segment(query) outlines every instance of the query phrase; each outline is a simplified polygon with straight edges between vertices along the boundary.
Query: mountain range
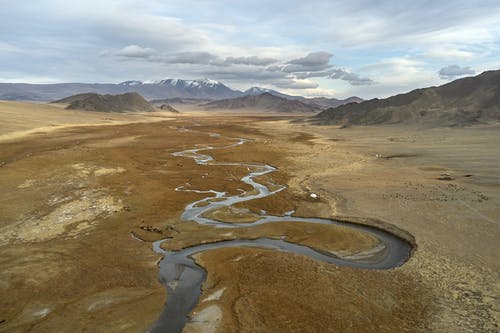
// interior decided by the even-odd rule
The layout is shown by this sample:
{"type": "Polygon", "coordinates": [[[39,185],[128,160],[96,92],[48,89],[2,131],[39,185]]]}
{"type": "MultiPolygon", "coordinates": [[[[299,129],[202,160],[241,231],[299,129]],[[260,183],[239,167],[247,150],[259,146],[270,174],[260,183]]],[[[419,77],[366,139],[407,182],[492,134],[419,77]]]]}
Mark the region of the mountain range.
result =
{"type": "Polygon", "coordinates": [[[364,100],[355,96],[345,99],[341,99],[321,97],[316,97],[308,98],[301,96],[288,95],[275,90],[257,87],[253,87],[243,91],[244,95],[260,95],[266,93],[291,100],[297,100],[303,103],[312,105],[321,109],[336,107],[342,105],[353,102],[358,103],[364,100]]]}
{"type": "Polygon", "coordinates": [[[206,109],[227,110],[240,110],[244,109],[264,111],[287,112],[316,112],[320,110],[320,106],[313,104],[308,104],[296,99],[289,99],[274,95],[268,91],[257,95],[250,95],[229,99],[218,100],[201,105],[206,109]]]}
{"type": "Polygon", "coordinates": [[[15,83],[0,83],[0,100],[41,101],[52,101],[83,93],[112,94],[122,94],[130,92],[136,92],[142,95],[146,100],[165,101],[175,99],[179,102],[190,102],[213,100],[228,99],[251,95],[258,95],[266,93],[292,100],[299,100],[307,104],[316,104],[324,108],[333,107],[354,101],[360,101],[361,99],[354,97],[344,100],[332,98],[307,98],[300,96],[293,96],[282,93],[275,90],[257,87],[253,87],[243,91],[232,89],[218,81],[207,79],[194,80],[172,79],[146,82],[132,80],[116,84],[77,83],[39,84],[15,83]]]}
{"type": "Polygon", "coordinates": [[[385,99],[373,99],[357,103],[351,103],[325,110],[312,118],[313,122],[317,124],[330,124],[346,126],[355,125],[400,124],[412,124],[436,127],[447,126],[464,126],[479,123],[500,121],[500,70],[485,71],[477,76],[459,79],[438,87],[432,87],[414,90],[408,93],[396,95],[385,99]]]}

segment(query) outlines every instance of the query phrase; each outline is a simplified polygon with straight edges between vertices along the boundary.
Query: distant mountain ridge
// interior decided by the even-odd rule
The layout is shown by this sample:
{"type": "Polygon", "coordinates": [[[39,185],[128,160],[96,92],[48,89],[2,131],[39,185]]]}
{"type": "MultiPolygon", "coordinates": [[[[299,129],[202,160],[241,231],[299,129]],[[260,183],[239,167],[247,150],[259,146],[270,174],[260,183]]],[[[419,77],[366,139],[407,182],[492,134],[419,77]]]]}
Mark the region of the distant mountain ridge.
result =
{"type": "Polygon", "coordinates": [[[206,79],[202,80],[190,80],[168,79],[155,82],[147,83],[139,81],[127,81],[117,84],[98,84],[76,83],[44,84],[4,83],[0,83],[0,99],[9,100],[51,101],[82,93],[115,94],[121,94],[131,92],[135,92],[140,94],[147,99],[160,99],[177,97],[182,98],[213,99],[229,98],[241,96],[241,92],[233,90],[229,88],[220,82],[206,79]]]}
{"type": "MultiPolygon", "coordinates": [[[[250,88],[244,91],[234,90],[218,81],[207,79],[194,80],[172,79],[167,79],[156,81],[140,81],[134,80],[126,81],[116,84],[67,83],[47,84],[5,83],[0,83],[0,100],[50,101],[56,100],[82,93],[113,94],[121,94],[131,92],[137,92],[148,100],[166,100],[177,99],[192,102],[198,100],[215,100],[235,98],[250,95],[256,95],[267,93],[292,100],[298,99],[307,104],[316,104],[316,98],[309,99],[301,96],[292,96],[271,89],[256,87],[250,88]]],[[[323,103],[317,104],[323,107],[333,107],[352,100],[340,100],[332,98],[323,98],[323,103]]]]}
{"type": "Polygon", "coordinates": [[[307,98],[301,97],[297,100],[299,100],[303,102],[311,104],[315,104],[324,109],[329,108],[334,108],[343,105],[351,103],[359,103],[365,100],[355,96],[344,99],[340,99],[320,97],[307,98]]]}
{"type": "Polygon", "coordinates": [[[243,109],[252,110],[282,112],[316,112],[321,109],[317,106],[304,103],[298,100],[293,100],[271,94],[270,92],[265,92],[258,95],[249,95],[231,99],[219,100],[207,103],[202,106],[206,109],[229,110],[241,110],[243,109]]]}
{"type": "Polygon", "coordinates": [[[94,93],[87,93],[74,95],[60,100],[53,101],[52,103],[58,103],[69,104],[65,109],[75,110],[73,109],[101,112],[152,112],[157,110],[140,95],[137,93],[133,92],[129,93],[114,95],[102,95],[94,93]]]}
{"type": "Polygon", "coordinates": [[[275,90],[257,87],[252,87],[244,91],[244,95],[259,95],[263,93],[268,93],[277,96],[285,98],[291,100],[298,100],[306,104],[314,105],[320,108],[325,108],[336,107],[345,104],[354,102],[358,103],[364,100],[355,96],[345,99],[341,99],[321,97],[314,97],[308,98],[301,96],[297,96],[289,95],[279,92],[275,90]]]}
{"type": "Polygon", "coordinates": [[[396,95],[385,99],[373,99],[358,103],[345,104],[336,108],[331,108],[321,112],[312,119],[316,124],[357,125],[400,124],[414,124],[438,127],[445,126],[464,126],[483,122],[500,121],[500,70],[484,72],[476,76],[459,79],[438,87],[432,87],[414,90],[408,93],[396,95]]]}

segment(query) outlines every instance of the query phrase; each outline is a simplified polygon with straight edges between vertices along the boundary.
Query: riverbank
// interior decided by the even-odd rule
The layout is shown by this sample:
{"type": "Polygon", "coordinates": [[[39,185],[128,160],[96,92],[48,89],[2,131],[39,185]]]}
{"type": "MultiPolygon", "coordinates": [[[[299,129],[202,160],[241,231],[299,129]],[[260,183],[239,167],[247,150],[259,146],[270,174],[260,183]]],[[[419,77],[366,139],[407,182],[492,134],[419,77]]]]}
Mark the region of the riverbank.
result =
{"type": "MultiPolygon", "coordinates": [[[[227,162],[216,161],[208,153],[215,150],[228,149],[246,144],[250,140],[239,138],[232,144],[221,146],[213,146],[209,145],[172,153],[176,157],[192,158],[197,164],[215,167],[234,166],[248,169],[248,174],[239,180],[253,188],[249,191],[244,191],[240,194],[229,196],[225,193],[212,190],[199,190],[187,188],[183,185],[177,188],[178,191],[204,193],[207,197],[189,204],[181,215],[183,221],[230,230],[247,229],[274,223],[282,225],[300,223],[303,228],[310,224],[315,224],[326,230],[333,230],[339,234],[341,239],[346,239],[349,232],[360,239],[350,239],[350,251],[332,250],[339,245],[331,240],[322,244],[305,245],[290,240],[287,233],[283,233],[276,239],[266,237],[246,239],[235,237],[233,232],[224,234],[234,238],[207,243],[205,239],[199,244],[176,251],[166,251],[161,248],[164,243],[168,247],[173,237],[158,241],[153,244],[153,250],[166,256],[159,262],[160,280],[166,286],[168,298],[166,306],[160,318],[154,325],[153,332],[181,332],[188,321],[192,310],[199,302],[202,286],[206,281],[206,272],[202,266],[196,264],[192,256],[223,248],[237,248],[246,247],[271,250],[305,256],[318,261],[334,265],[364,269],[388,270],[401,266],[410,258],[414,245],[395,235],[386,231],[380,226],[376,228],[346,220],[340,221],[328,219],[294,217],[292,211],[286,213],[282,216],[269,215],[264,211],[252,214],[252,220],[241,221],[242,210],[234,210],[232,206],[257,199],[263,199],[286,190],[286,186],[269,183],[270,187],[254,179],[279,171],[274,167],[266,164],[227,162]],[[213,211],[222,213],[217,215],[213,211]]],[[[248,210],[243,211],[249,216],[248,210]]],[[[190,316],[195,320],[197,316],[190,316]]]]}

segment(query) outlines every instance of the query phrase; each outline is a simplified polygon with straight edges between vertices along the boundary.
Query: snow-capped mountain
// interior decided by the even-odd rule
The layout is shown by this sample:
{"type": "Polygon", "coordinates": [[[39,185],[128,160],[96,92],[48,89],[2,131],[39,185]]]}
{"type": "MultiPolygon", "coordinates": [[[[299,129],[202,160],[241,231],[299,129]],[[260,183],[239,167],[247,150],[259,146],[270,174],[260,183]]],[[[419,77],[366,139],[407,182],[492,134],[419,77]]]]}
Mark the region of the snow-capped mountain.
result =
{"type": "Polygon", "coordinates": [[[249,95],[259,95],[266,92],[270,93],[274,91],[273,90],[265,88],[257,87],[254,86],[244,91],[244,94],[249,95]]]}
{"type": "Polygon", "coordinates": [[[227,87],[219,81],[208,79],[194,80],[172,79],[168,79],[164,80],[161,80],[153,83],[166,86],[171,86],[187,88],[196,88],[200,89],[209,87],[213,88],[222,87],[227,87]]]}
{"type": "Polygon", "coordinates": [[[64,98],[73,95],[83,93],[114,94],[121,94],[129,92],[136,92],[140,94],[148,100],[174,98],[205,99],[211,100],[231,98],[242,96],[243,92],[231,89],[222,83],[218,81],[207,79],[192,80],[174,79],[166,79],[157,81],[145,81],[131,80],[115,84],[66,83],[54,84],[35,84],[13,83],[0,83],[0,99],[10,100],[43,101],[50,101],[64,98]]]}
{"type": "Polygon", "coordinates": [[[264,93],[268,93],[272,95],[289,99],[293,99],[297,96],[294,96],[288,95],[272,89],[257,87],[256,88],[255,86],[248,89],[243,92],[244,95],[260,95],[264,93]]]}
{"type": "Polygon", "coordinates": [[[125,81],[118,84],[124,86],[154,85],[169,86],[176,87],[189,88],[193,88],[195,87],[199,89],[206,87],[210,87],[214,88],[221,87],[225,87],[225,85],[219,81],[208,79],[191,80],[175,79],[166,79],[162,80],[146,81],[144,82],[136,80],[125,81]]]}
{"type": "Polygon", "coordinates": [[[126,86],[135,86],[142,85],[143,83],[142,81],[132,80],[128,81],[127,81],[120,83],[119,84],[119,85],[126,86]]]}
{"type": "Polygon", "coordinates": [[[122,82],[118,84],[63,83],[57,84],[35,84],[13,83],[0,83],[0,100],[50,101],[60,99],[77,94],[86,93],[111,94],[121,94],[131,92],[136,92],[142,95],[146,100],[160,100],[176,98],[195,100],[216,100],[236,98],[244,96],[257,96],[265,93],[291,100],[299,100],[307,104],[313,104],[328,107],[344,104],[349,101],[323,98],[308,99],[300,96],[291,96],[272,89],[257,87],[252,87],[244,91],[235,90],[228,87],[219,81],[208,79],[187,80],[179,79],[165,79],[156,81],[145,81],[131,80],[122,82]]]}
{"type": "Polygon", "coordinates": [[[163,79],[165,80],[149,81],[126,81],[118,84],[119,86],[126,87],[133,87],[133,89],[142,94],[148,99],[167,98],[188,98],[211,99],[231,98],[241,96],[242,92],[231,89],[219,81],[208,79],[189,80],[177,79],[163,79]]]}

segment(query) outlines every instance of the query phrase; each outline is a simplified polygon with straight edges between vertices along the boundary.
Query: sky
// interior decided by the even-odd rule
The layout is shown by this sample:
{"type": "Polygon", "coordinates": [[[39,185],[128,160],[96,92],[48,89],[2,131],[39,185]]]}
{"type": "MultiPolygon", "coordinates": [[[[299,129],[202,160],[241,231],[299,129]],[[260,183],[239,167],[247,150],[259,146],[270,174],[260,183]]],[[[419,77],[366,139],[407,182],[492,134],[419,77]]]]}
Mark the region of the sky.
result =
{"type": "Polygon", "coordinates": [[[500,69],[500,1],[349,0],[299,1],[175,0],[82,0],[78,1],[56,0],[0,0],[0,82],[54,83],[71,82],[117,83],[128,80],[150,81],[171,78],[195,79],[208,78],[220,81],[232,88],[245,89],[254,86],[276,89],[289,94],[309,96],[380,98],[424,87],[442,84],[461,77],[478,74],[486,70],[500,69]]]}

